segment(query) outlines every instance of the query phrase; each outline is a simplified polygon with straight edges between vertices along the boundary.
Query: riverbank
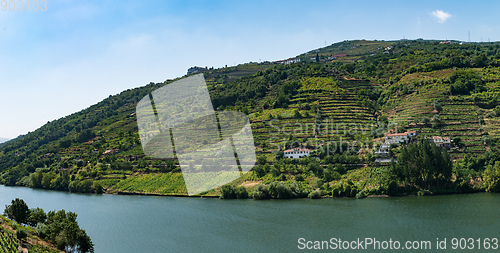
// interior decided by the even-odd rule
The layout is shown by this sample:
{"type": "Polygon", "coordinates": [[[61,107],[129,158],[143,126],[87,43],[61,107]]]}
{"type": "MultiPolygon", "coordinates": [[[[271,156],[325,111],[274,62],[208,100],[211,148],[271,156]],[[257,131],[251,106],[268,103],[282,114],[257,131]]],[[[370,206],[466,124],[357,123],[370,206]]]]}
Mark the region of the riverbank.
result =
{"type": "Polygon", "coordinates": [[[118,191],[116,192],[111,193],[107,193],[105,194],[112,195],[132,195],[151,196],[156,196],[171,197],[175,197],[194,198],[219,198],[219,196],[215,195],[198,195],[178,194],[158,194],[154,193],[134,192],[118,191]]]}
{"type": "MultiPolygon", "coordinates": [[[[368,198],[378,198],[399,197],[422,196],[454,195],[459,194],[463,194],[476,193],[487,192],[483,189],[469,189],[468,191],[460,192],[455,191],[450,189],[451,190],[442,190],[434,191],[422,190],[418,191],[414,190],[407,192],[401,192],[397,194],[393,195],[385,194],[373,194],[369,195],[361,196],[355,194],[352,196],[333,196],[332,191],[328,191],[322,190],[321,198],[326,199],[330,198],[334,199],[339,198],[353,199],[368,198]]],[[[110,188],[104,189],[103,194],[108,195],[148,196],[164,197],[187,198],[195,199],[198,198],[206,198],[217,199],[221,197],[220,195],[215,195],[219,192],[212,191],[204,195],[193,195],[178,193],[173,194],[169,193],[161,194],[163,193],[157,193],[134,191],[126,191],[110,188]]],[[[253,199],[251,194],[252,190],[258,185],[252,185],[253,187],[248,187],[248,199],[253,199]]],[[[307,195],[301,197],[287,197],[281,199],[308,199],[307,195]]],[[[70,192],[53,190],[49,189],[44,189],[44,190],[56,192],[61,192],[72,193],[70,192]]],[[[33,189],[33,188],[21,186],[4,186],[7,187],[17,187],[33,189]]],[[[81,192],[76,194],[82,194],[81,192]]]]}

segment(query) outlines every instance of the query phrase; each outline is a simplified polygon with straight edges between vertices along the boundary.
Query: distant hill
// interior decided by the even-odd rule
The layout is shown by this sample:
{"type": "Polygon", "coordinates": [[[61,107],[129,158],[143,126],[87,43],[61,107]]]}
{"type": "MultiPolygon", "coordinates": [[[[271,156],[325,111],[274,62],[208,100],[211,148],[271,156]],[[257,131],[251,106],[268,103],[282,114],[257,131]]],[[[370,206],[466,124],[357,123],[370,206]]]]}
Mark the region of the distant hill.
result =
{"type": "MultiPolygon", "coordinates": [[[[375,148],[369,147],[347,152],[338,149],[329,155],[318,151],[312,153],[321,160],[295,162],[281,159],[275,148],[301,144],[314,148],[312,143],[334,141],[361,147],[359,143],[381,143],[387,129],[381,132],[371,131],[387,123],[398,123],[398,132],[416,130],[419,138],[430,139],[434,136],[450,137],[455,142],[449,152],[452,159],[459,161],[461,167],[478,173],[463,172],[464,175],[478,175],[494,162],[500,141],[500,43],[450,44],[427,40],[375,41],[345,41],[299,55],[301,62],[287,65],[269,62],[244,64],[232,67],[206,70],[204,74],[214,107],[217,111],[230,110],[241,111],[249,115],[260,164],[254,173],[249,173],[232,184],[250,186],[249,190],[260,182],[269,183],[277,180],[294,184],[299,173],[306,180],[300,184],[308,190],[316,189],[319,184],[326,193],[331,190],[323,184],[332,185],[346,179],[362,182],[365,189],[381,189],[380,176],[384,171],[374,168],[375,148]],[[315,126],[328,124],[341,127],[325,133],[315,126]],[[326,171],[307,164],[317,164],[326,171]],[[348,128],[343,132],[342,124],[348,128]],[[351,132],[354,125],[358,130],[351,132]]],[[[138,101],[151,92],[175,80],[161,83],[152,83],[114,95],[84,110],[46,124],[35,131],[0,146],[0,182],[7,185],[16,185],[76,192],[93,192],[102,187],[109,192],[128,192],[162,194],[187,194],[177,160],[150,158],[144,155],[139,138],[135,110],[138,101]]],[[[402,148],[392,147],[390,153],[395,159],[402,148]]],[[[218,189],[207,194],[219,194],[218,189]]]]}
{"type": "Polygon", "coordinates": [[[6,142],[7,141],[11,139],[6,138],[0,138],[0,143],[6,142]]]}

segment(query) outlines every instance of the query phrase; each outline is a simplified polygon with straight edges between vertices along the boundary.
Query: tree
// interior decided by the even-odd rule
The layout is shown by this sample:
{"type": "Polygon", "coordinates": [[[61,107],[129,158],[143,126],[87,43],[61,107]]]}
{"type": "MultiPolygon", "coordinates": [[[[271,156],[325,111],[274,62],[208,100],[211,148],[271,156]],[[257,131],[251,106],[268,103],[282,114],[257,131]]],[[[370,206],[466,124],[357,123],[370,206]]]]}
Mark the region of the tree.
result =
{"type": "Polygon", "coordinates": [[[46,223],[45,233],[47,234],[47,238],[52,242],[61,250],[72,251],[75,249],[85,253],[88,252],[94,252],[93,244],[92,242],[84,230],[80,229],[80,228],[76,220],[77,214],[70,212],[65,212],[65,210],[56,211],[50,211],[47,216],[48,216],[46,223]]]}
{"type": "Polygon", "coordinates": [[[17,198],[13,200],[12,199],[11,205],[6,205],[4,212],[10,219],[14,220],[19,223],[26,224],[30,213],[30,211],[27,204],[21,199],[17,198]]]}
{"type": "Polygon", "coordinates": [[[278,161],[282,159],[284,155],[284,152],[283,151],[279,151],[275,153],[275,160],[278,161]]]}
{"type": "Polygon", "coordinates": [[[441,124],[441,120],[439,116],[440,115],[434,115],[433,120],[432,127],[434,128],[438,128],[441,124]]]}
{"type": "Polygon", "coordinates": [[[272,167],[272,168],[270,172],[271,172],[271,173],[274,177],[278,177],[281,173],[276,164],[272,167]]]}
{"type": "Polygon", "coordinates": [[[245,187],[244,186],[240,186],[235,189],[236,197],[239,199],[247,199],[248,197],[248,193],[245,187]]]}
{"type": "Polygon", "coordinates": [[[488,165],[487,169],[483,172],[484,181],[485,185],[486,191],[491,192],[500,192],[500,161],[496,161],[494,165],[488,165]]]}
{"type": "Polygon", "coordinates": [[[77,234],[76,242],[77,248],[78,251],[84,253],[94,253],[94,245],[92,242],[90,237],[86,234],[85,230],[80,229],[77,234]]]}
{"type": "Polygon", "coordinates": [[[40,238],[44,239],[46,235],[46,230],[47,226],[43,223],[38,223],[35,228],[35,230],[37,234],[40,238]]]}
{"type": "Polygon", "coordinates": [[[384,114],[380,116],[379,119],[380,122],[387,125],[388,123],[388,116],[384,114]]]}
{"type": "Polygon", "coordinates": [[[47,217],[47,216],[43,209],[36,207],[38,208],[34,208],[30,209],[29,216],[27,220],[27,224],[32,227],[36,227],[38,223],[43,223],[46,221],[47,217]]]}
{"type": "Polygon", "coordinates": [[[101,194],[104,193],[103,187],[101,183],[97,181],[95,181],[93,185],[95,193],[97,194],[101,194]]]}
{"type": "Polygon", "coordinates": [[[430,120],[428,117],[423,117],[422,119],[422,123],[426,124],[425,125],[429,124],[430,120]]]}
{"type": "Polygon", "coordinates": [[[57,176],[54,172],[51,172],[43,174],[42,183],[42,187],[45,189],[50,189],[51,187],[51,181],[57,177],[57,176]]]}
{"type": "Polygon", "coordinates": [[[302,115],[299,110],[296,109],[294,112],[294,118],[298,118],[296,119],[302,118],[302,115]]]}
{"type": "Polygon", "coordinates": [[[257,165],[253,167],[253,170],[254,172],[257,176],[258,177],[260,178],[264,176],[266,173],[261,165],[257,165]]]}
{"type": "Polygon", "coordinates": [[[438,101],[434,101],[434,104],[433,105],[435,110],[439,112],[443,111],[442,110],[442,107],[438,101]]]}
{"type": "Polygon", "coordinates": [[[221,188],[221,194],[220,199],[233,199],[237,197],[236,192],[233,186],[231,185],[223,185],[221,188]]]}
{"type": "Polygon", "coordinates": [[[303,178],[302,174],[297,174],[299,175],[295,175],[295,180],[298,182],[300,182],[304,181],[304,176],[303,178]]]}
{"type": "Polygon", "coordinates": [[[426,139],[423,139],[418,142],[410,144],[408,147],[403,148],[398,156],[396,165],[393,172],[399,180],[410,185],[414,184],[424,188],[430,189],[432,187],[446,187],[451,179],[453,167],[453,164],[447,151],[437,147],[434,143],[430,144],[426,139]]]}
{"type": "Polygon", "coordinates": [[[453,141],[454,145],[458,147],[462,147],[463,145],[462,138],[459,136],[455,137],[454,136],[453,141]]]}
{"type": "Polygon", "coordinates": [[[495,115],[496,116],[500,116],[500,105],[496,106],[493,110],[493,111],[495,115]]]}
{"type": "Polygon", "coordinates": [[[264,156],[258,156],[257,159],[257,164],[262,165],[264,165],[266,162],[266,157],[264,156]]]}
{"type": "Polygon", "coordinates": [[[30,176],[31,182],[31,186],[34,188],[42,188],[42,184],[43,174],[41,170],[40,170],[30,176]]]}
{"type": "Polygon", "coordinates": [[[96,136],[90,129],[86,129],[80,133],[79,134],[76,139],[78,143],[79,142],[82,143],[87,141],[95,137],[96,136]]]}

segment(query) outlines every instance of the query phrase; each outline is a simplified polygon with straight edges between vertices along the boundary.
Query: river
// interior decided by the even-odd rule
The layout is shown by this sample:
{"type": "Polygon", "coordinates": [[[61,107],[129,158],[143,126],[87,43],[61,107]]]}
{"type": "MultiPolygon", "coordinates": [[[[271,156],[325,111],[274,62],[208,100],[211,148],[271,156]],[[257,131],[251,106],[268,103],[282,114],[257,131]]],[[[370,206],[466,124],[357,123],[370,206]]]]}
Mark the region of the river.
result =
{"type": "MultiPolygon", "coordinates": [[[[337,244],[330,243],[330,247],[339,246],[338,239],[351,241],[359,239],[372,238],[381,243],[381,247],[388,246],[383,242],[398,241],[403,248],[406,241],[431,241],[432,252],[452,251],[452,238],[471,238],[478,239],[500,237],[500,194],[482,193],[454,195],[352,199],[331,199],[309,200],[310,199],[257,201],[251,200],[230,200],[143,196],[103,195],[73,194],[62,192],[0,186],[0,205],[1,209],[15,198],[22,198],[31,207],[41,207],[46,211],[63,209],[77,213],[80,226],[85,229],[94,242],[96,252],[285,252],[300,251],[299,247],[314,246],[313,242],[307,244],[307,241],[330,241],[331,238],[337,238],[337,244]],[[447,250],[436,250],[436,240],[443,241],[446,237],[447,250]]],[[[372,245],[365,252],[374,252],[372,245]]],[[[476,240],[474,252],[478,252],[476,240]]],[[[482,250],[485,242],[480,241],[482,250]]]]}

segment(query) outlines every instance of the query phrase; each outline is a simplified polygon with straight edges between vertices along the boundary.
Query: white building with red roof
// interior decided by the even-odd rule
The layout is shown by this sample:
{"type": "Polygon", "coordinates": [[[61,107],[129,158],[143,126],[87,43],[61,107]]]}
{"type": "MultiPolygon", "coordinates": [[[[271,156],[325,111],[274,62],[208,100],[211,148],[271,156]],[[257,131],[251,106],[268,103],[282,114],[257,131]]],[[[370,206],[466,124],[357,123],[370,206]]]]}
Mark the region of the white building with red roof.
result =
{"type": "Polygon", "coordinates": [[[311,150],[304,148],[292,148],[294,149],[289,149],[284,151],[284,158],[301,158],[305,156],[309,156],[311,150]]]}
{"type": "Polygon", "coordinates": [[[415,131],[411,131],[402,133],[386,134],[385,137],[385,143],[391,145],[389,144],[396,143],[402,143],[409,142],[409,140],[417,135],[417,132],[415,131]]]}

